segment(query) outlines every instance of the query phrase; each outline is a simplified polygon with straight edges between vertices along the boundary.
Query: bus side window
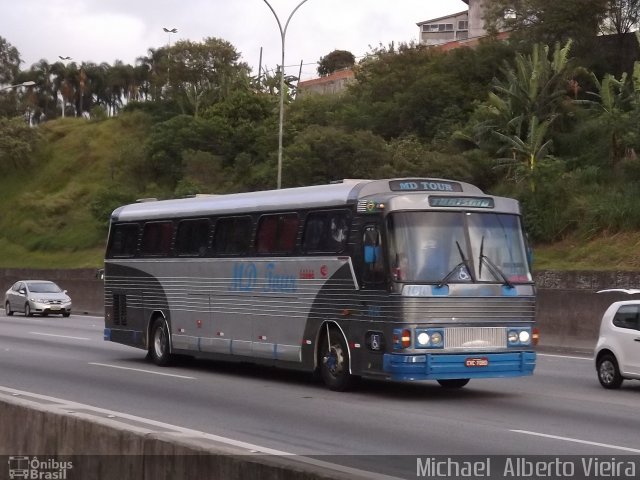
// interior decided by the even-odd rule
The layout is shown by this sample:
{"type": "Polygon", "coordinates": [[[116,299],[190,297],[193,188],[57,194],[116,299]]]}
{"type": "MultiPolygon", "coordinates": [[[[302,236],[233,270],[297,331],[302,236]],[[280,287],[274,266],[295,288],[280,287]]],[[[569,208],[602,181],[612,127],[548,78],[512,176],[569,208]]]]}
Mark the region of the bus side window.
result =
{"type": "Polygon", "coordinates": [[[139,227],[137,224],[118,224],[112,226],[107,255],[108,258],[121,257],[134,257],[136,250],[138,241],[139,227]]]}
{"type": "Polygon", "coordinates": [[[384,262],[382,250],[382,242],[380,233],[377,226],[370,225],[365,227],[363,237],[363,281],[367,283],[380,283],[384,281],[384,262]]]}
{"type": "Polygon", "coordinates": [[[250,249],[252,228],[251,217],[244,216],[242,217],[225,217],[218,219],[214,234],[214,250],[216,254],[231,255],[246,255],[250,249]]]}

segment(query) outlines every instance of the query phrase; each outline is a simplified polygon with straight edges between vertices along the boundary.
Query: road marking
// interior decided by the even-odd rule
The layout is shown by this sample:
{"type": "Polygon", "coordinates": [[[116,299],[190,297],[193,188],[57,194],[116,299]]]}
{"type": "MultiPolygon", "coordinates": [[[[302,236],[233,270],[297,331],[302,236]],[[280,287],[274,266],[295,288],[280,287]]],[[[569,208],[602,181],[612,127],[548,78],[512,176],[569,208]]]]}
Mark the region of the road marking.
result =
{"type": "Polygon", "coordinates": [[[576,443],[618,450],[635,453],[637,454],[640,453],[640,449],[635,449],[633,448],[620,446],[589,441],[577,439],[566,437],[558,436],[535,432],[522,430],[509,430],[512,432],[541,437],[559,440],[576,443]]]}
{"type": "MultiPolygon", "coordinates": [[[[58,409],[66,412],[70,410],[83,410],[84,414],[88,409],[98,416],[105,417],[121,424],[123,419],[133,421],[147,425],[147,431],[155,427],[161,429],[163,435],[170,435],[180,440],[194,438],[204,439],[248,450],[249,452],[284,457],[289,460],[314,466],[329,472],[336,471],[358,478],[366,478],[372,480],[402,480],[399,478],[379,473],[346,466],[296,454],[266,447],[208,433],[124,413],[92,406],[49,396],[19,390],[8,387],[0,386],[0,399],[3,395],[10,395],[15,398],[29,402],[35,402],[28,397],[33,399],[46,400],[52,404],[46,407],[53,410],[58,409]]],[[[198,444],[199,449],[202,444],[198,444]]]]}
{"type": "Polygon", "coordinates": [[[118,369],[134,371],[158,375],[173,377],[187,379],[196,379],[195,377],[159,372],[144,369],[140,369],[120,366],[93,362],[89,362],[89,365],[99,366],[118,369]]]}
{"type": "Polygon", "coordinates": [[[30,334],[37,335],[54,337],[81,340],[90,340],[90,338],[61,335],[44,333],[38,332],[29,332],[30,334]]]}
{"type": "Polygon", "coordinates": [[[594,361],[593,357],[585,357],[571,356],[552,354],[547,354],[537,353],[538,356],[547,357],[563,358],[572,359],[585,360],[594,361]]]}

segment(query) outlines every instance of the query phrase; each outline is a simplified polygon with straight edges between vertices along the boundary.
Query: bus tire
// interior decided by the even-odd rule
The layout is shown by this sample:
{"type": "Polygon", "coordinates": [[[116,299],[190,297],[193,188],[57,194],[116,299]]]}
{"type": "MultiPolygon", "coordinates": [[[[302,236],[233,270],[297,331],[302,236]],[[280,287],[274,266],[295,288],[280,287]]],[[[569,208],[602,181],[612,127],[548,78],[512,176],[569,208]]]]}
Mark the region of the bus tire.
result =
{"type": "Polygon", "coordinates": [[[342,334],[339,330],[332,328],[329,332],[331,343],[330,348],[326,332],[323,336],[320,344],[319,359],[321,376],[325,384],[330,390],[337,391],[345,391],[352,387],[355,382],[355,378],[349,371],[350,364],[349,353],[346,342],[342,334]]]}
{"type": "Polygon", "coordinates": [[[163,366],[168,366],[171,362],[171,357],[169,341],[169,334],[166,322],[163,318],[156,318],[153,323],[151,330],[151,340],[149,346],[149,357],[156,365],[163,366]]]}
{"type": "Polygon", "coordinates": [[[469,383],[470,379],[440,379],[442,380],[437,380],[440,385],[445,388],[450,389],[457,389],[461,388],[465,386],[469,383]]]}

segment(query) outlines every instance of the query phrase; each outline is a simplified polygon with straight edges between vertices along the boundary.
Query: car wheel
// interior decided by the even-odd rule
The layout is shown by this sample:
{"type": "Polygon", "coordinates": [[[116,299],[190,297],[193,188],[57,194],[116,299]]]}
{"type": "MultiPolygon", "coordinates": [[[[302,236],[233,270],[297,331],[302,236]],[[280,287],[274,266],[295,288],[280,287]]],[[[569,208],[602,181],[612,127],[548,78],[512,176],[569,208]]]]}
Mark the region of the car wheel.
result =
{"type": "Polygon", "coordinates": [[[611,354],[605,354],[598,359],[597,366],[598,379],[603,387],[607,389],[616,389],[620,387],[624,379],[621,375],[616,358],[611,354]]]}
{"type": "Polygon", "coordinates": [[[5,305],[5,312],[7,316],[12,316],[14,312],[11,310],[10,303],[7,301],[5,305]]]}
{"type": "Polygon", "coordinates": [[[445,388],[450,389],[456,389],[461,388],[465,386],[469,383],[470,379],[440,379],[442,380],[437,380],[440,385],[445,388]]]}
{"type": "Polygon", "coordinates": [[[72,312],[65,312],[61,314],[63,315],[61,316],[65,317],[69,317],[71,313],[72,312]]]}
{"type": "Polygon", "coordinates": [[[26,317],[32,317],[33,315],[33,313],[31,311],[30,306],[27,302],[25,305],[25,309],[24,313],[26,317]]]}

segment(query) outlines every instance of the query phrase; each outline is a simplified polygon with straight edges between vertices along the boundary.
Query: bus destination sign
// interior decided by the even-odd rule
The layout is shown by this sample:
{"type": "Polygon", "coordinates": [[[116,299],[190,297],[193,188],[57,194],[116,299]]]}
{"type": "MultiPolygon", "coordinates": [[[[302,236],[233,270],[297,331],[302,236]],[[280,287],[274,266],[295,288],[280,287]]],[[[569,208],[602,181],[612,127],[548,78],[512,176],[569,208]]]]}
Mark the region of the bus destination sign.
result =
{"type": "Polygon", "coordinates": [[[457,208],[461,207],[478,208],[485,208],[489,209],[494,208],[494,201],[492,198],[474,197],[433,196],[432,196],[429,196],[429,205],[432,207],[450,207],[457,208]]]}
{"type": "Polygon", "coordinates": [[[440,180],[420,179],[408,179],[404,180],[393,180],[389,182],[390,190],[393,191],[424,191],[428,192],[432,191],[449,192],[462,192],[463,190],[460,183],[440,180]]]}

